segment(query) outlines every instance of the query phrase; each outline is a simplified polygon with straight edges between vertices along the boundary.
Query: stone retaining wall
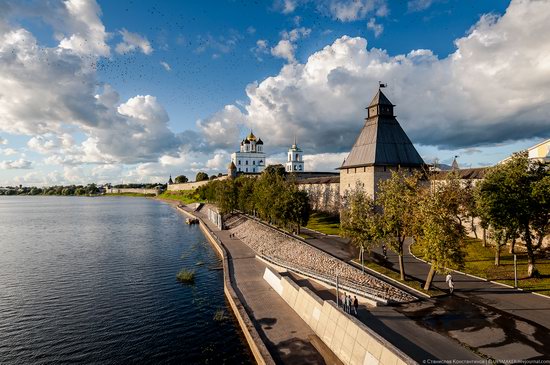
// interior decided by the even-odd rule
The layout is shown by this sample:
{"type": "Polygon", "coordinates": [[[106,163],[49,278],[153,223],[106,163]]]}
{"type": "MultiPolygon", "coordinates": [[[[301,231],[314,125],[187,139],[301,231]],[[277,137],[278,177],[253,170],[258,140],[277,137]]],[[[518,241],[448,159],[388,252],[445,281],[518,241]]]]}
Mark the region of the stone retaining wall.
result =
{"type": "Polygon", "coordinates": [[[341,311],[333,301],[324,301],[307,288],[300,287],[288,277],[282,277],[270,268],[266,267],[264,278],[295,312],[301,317],[345,365],[361,365],[365,364],[382,365],[395,365],[416,364],[416,362],[358,320],[350,315],[341,311]]]}
{"type": "Polygon", "coordinates": [[[338,276],[341,284],[361,289],[361,293],[355,292],[360,295],[364,292],[385,300],[397,302],[409,302],[417,298],[404,291],[356,268],[316,248],[290,236],[284,234],[274,229],[241,215],[228,219],[226,225],[236,237],[253,249],[257,254],[275,262],[279,264],[284,263],[286,267],[292,267],[299,268],[301,273],[311,272],[317,276],[328,278],[332,281],[338,276]]]}

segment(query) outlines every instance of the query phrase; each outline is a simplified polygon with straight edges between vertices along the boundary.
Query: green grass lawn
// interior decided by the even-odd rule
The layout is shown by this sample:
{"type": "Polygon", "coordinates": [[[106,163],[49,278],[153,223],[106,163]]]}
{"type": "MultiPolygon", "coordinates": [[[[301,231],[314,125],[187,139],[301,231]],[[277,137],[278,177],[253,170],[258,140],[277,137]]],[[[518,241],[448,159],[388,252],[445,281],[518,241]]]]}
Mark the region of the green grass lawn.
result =
{"type": "Polygon", "coordinates": [[[165,191],[157,197],[164,199],[172,200],[181,202],[186,205],[191,203],[202,202],[199,197],[195,190],[182,190],[178,191],[165,191]]]}
{"type": "MultiPolygon", "coordinates": [[[[440,290],[433,288],[429,290],[424,290],[421,282],[407,277],[404,281],[400,279],[400,274],[397,272],[378,264],[378,263],[371,261],[364,261],[364,265],[369,268],[377,272],[385,275],[407,286],[417,290],[432,297],[447,294],[440,290]]],[[[360,260],[353,260],[356,262],[360,264],[360,260]]]]}
{"type": "Polygon", "coordinates": [[[306,227],[307,228],[327,234],[338,235],[340,232],[340,221],[338,215],[331,215],[327,213],[321,212],[313,212],[310,216],[308,223],[306,227]]]}
{"type": "MultiPolygon", "coordinates": [[[[494,257],[495,255],[493,247],[483,247],[481,239],[467,238],[465,243],[466,261],[465,266],[461,271],[474,275],[513,286],[514,284],[514,270],[513,255],[508,252],[508,247],[504,247],[501,252],[500,266],[494,266],[494,257]]],[[[536,258],[536,265],[541,275],[541,278],[527,278],[527,255],[523,253],[517,254],[518,278],[518,285],[520,288],[547,295],[550,295],[550,259],[536,258]]],[[[422,247],[418,244],[414,244],[411,248],[412,253],[418,257],[422,258],[422,247]]],[[[456,269],[456,267],[451,268],[456,269]]]]}

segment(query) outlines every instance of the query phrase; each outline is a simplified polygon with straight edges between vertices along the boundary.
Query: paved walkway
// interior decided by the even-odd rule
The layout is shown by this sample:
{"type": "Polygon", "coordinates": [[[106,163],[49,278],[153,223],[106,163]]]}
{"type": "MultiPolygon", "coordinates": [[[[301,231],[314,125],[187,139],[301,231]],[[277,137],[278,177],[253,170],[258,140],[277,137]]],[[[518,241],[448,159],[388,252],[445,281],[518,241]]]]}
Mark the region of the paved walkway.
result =
{"type": "MultiPolygon", "coordinates": [[[[398,313],[420,326],[460,342],[464,346],[490,357],[503,360],[518,359],[548,359],[550,355],[550,299],[456,273],[452,275],[456,286],[454,294],[415,303],[398,306],[392,309],[383,309],[387,313],[382,313],[377,309],[371,311],[372,316],[379,319],[383,324],[395,329],[394,319],[399,318],[398,313]]],[[[429,265],[415,258],[409,252],[408,242],[405,248],[405,268],[407,276],[423,282],[426,278],[429,270],[429,265]]],[[[306,241],[316,246],[322,241],[322,248],[343,259],[348,258],[341,254],[341,240],[336,240],[332,237],[306,232],[316,237],[306,241]],[[331,242],[336,246],[330,251],[331,242]]],[[[388,260],[380,262],[398,272],[398,255],[388,250],[388,260]]],[[[447,292],[447,285],[443,276],[437,274],[432,285],[447,292]]],[[[381,258],[381,248],[372,250],[381,258]]],[[[426,343],[427,347],[440,346],[435,343],[426,343]]],[[[413,325],[409,337],[414,336],[413,325]]]]}
{"type": "MultiPolygon", "coordinates": [[[[387,306],[383,307],[371,308],[362,307],[358,318],[404,352],[420,363],[424,360],[432,359],[445,360],[451,360],[455,359],[468,360],[480,359],[479,357],[453,340],[425,328],[398,311],[393,307],[387,306]]],[[[336,301],[334,291],[314,282],[295,275],[289,274],[294,278],[299,280],[299,285],[308,287],[314,291],[323,299],[336,301]]],[[[263,316],[274,318],[279,318],[274,309],[274,303],[280,302],[287,305],[275,292],[271,291],[275,298],[257,298],[264,303],[269,303],[265,306],[263,305],[259,308],[264,311],[263,316]]],[[[232,253],[234,261],[236,257],[233,252],[238,252],[244,249],[241,240],[228,238],[229,232],[225,231],[220,232],[216,228],[216,233],[232,253]],[[238,246],[238,251],[234,248],[238,246]]],[[[259,259],[253,264],[261,266],[261,274],[251,272],[244,276],[245,282],[237,280],[240,290],[246,290],[246,280],[257,280],[249,276],[257,275],[261,278],[265,266],[259,259]]],[[[348,249],[342,239],[336,238],[338,244],[336,250],[341,254],[349,258],[352,254],[348,249]]],[[[331,248],[330,241],[323,249],[328,252],[331,248]]],[[[256,297],[248,297],[252,300],[256,300],[256,297]]],[[[268,286],[263,281],[261,285],[268,286]]],[[[261,292],[260,296],[266,292],[261,292]]]]}
{"type": "Polygon", "coordinates": [[[218,237],[225,247],[229,257],[230,273],[233,282],[237,284],[236,290],[251,318],[254,322],[259,333],[275,361],[280,364],[325,364],[324,358],[311,343],[315,340],[315,334],[311,329],[286,303],[269,285],[263,278],[266,264],[255,258],[255,253],[246,245],[237,239],[229,238],[229,232],[220,230],[208,220],[205,214],[192,212],[200,217],[218,237]]]}

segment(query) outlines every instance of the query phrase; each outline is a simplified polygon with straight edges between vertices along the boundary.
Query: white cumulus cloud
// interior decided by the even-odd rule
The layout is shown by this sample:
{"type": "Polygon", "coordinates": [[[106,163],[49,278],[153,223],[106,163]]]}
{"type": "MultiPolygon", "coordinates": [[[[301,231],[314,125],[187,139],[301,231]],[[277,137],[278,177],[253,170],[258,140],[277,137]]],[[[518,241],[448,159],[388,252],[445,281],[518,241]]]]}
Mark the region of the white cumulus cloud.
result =
{"type": "Polygon", "coordinates": [[[32,167],[32,162],[24,159],[17,159],[19,160],[5,161],[0,161],[0,169],[31,169],[32,167]]]}
{"type": "Polygon", "coordinates": [[[285,59],[290,63],[296,62],[295,55],[296,45],[289,40],[285,39],[281,39],[275,47],[271,48],[271,53],[273,56],[285,59]]]}
{"type": "Polygon", "coordinates": [[[133,52],[138,50],[147,55],[151,54],[154,51],[150,43],[147,39],[139,34],[130,32],[123,28],[119,33],[121,34],[122,38],[122,42],[118,43],[115,49],[117,53],[121,54],[125,54],[133,52]]]}
{"type": "Polygon", "coordinates": [[[386,0],[275,0],[274,4],[274,8],[286,15],[295,11],[297,7],[301,5],[305,6],[311,3],[318,12],[330,16],[334,19],[344,22],[348,22],[360,20],[366,18],[369,14],[379,16],[385,16],[389,13],[386,0]]]}
{"type": "Polygon", "coordinates": [[[103,24],[100,19],[101,11],[97,3],[93,0],[68,0],[63,2],[69,16],[63,17],[60,22],[64,24],[66,31],[71,34],[60,39],[59,47],[65,49],[69,49],[80,55],[108,56],[110,53],[110,49],[106,42],[108,35],[103,24]]]}
{"type": "Polygon", "coordinates": [[[378,38],[382,33],[384,29],[383,25],[376,22],[376,20],[373,16],[373,18],[370,18],[367,24],[367,28],[373,31],[376,38],[378,38]]]}
{"type": "Polygon", "coordinates": [[[14,155],[18,153],[18,151],[12,148],[0,148],[0,154],[2,154],[6,156],[10,156],[14,155]]]}
{"type": "Polygon", "coordinates": [[[299,27],[286,32],[286,30],[281,32],[281,40],[275,46],[271,48],[271,53],[273,56],[285,59],[290,63],[295,63],[296,61],[295,54],[297,47],[296,43],[300,38],[304,38],[309,36],[311,32],[311,29],[303,27],[299,27]]]}
{"type": "MultiPolygon", "coordinates": [[[[545,36],[550,33],[550,8],[542,1],[513,0],[503,16],[485,15],[470,30],[466,36],[456,40],[456,51],[441,60],[428,49],[413,50],[407,54],[391,56],[384,50],[374,48],[368,49],[366,38],[343,36],[330,45],[311,55],[305,63],[288,63],[277,75],[247,86],[248,103],[244,105],[244,112],[235,116],[236,120],[225,119],[224,128],[241,123],[252,127],[257,134],[265,136],[266,150],[282,149],[289,145],[295,132],[307,152],[312,153],[342,152],[349,150],[362,126],[366,107],[377,89],[379,79],[390,84],[384,92],[396,105],[397,118],[414,143],[450,148],[490,145],[512,140],[549,137],[548,120],[550,113],[550,103],[545,96],[550,95],[550,45],[545,36]]],[[[286,54],[282,46],[277,53],[292,59],[288,43],[286,54]]]]}

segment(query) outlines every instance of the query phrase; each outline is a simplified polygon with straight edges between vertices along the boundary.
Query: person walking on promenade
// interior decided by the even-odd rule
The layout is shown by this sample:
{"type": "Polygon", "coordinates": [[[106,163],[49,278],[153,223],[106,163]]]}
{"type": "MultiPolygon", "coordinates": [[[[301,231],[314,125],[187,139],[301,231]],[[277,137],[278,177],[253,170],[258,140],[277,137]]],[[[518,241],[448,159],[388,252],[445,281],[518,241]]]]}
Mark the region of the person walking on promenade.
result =
{"type": "Polygon", "coordinates": [[[387,259],[387,248],[385,244],[383,244],[382,248],[384,259],[387,259]]]}
{"type": "Polygon", "coordinates": [[[347,295],[348,294],[344,293],[344,310],[347,314],[348,310],[348,304],[347,295]]]}
{"type": "Polygon", "coordinates": [[[354,294],[353,306],[356,317],[358,314],[358,300],[356,296],[354,294]]]}
{"type": "Polygon", "coordinates": [[[446,281],[449,287],[450,294],[452,294],[454,290],[454,283],[451,275],[449,272],[446,277],[446,281]]]}
{"type": "Polygon", "coordinates": [[[344,292],[341,297],[341,302],[343,310],[346,311],[346,296],[345,292],[344,292]]]}
{"type": "Polygon", "coordinates": [[[351,295],[348,295],[347,299],[348,305],[348,314],[351,314],[352,302],[351,295]]]}

